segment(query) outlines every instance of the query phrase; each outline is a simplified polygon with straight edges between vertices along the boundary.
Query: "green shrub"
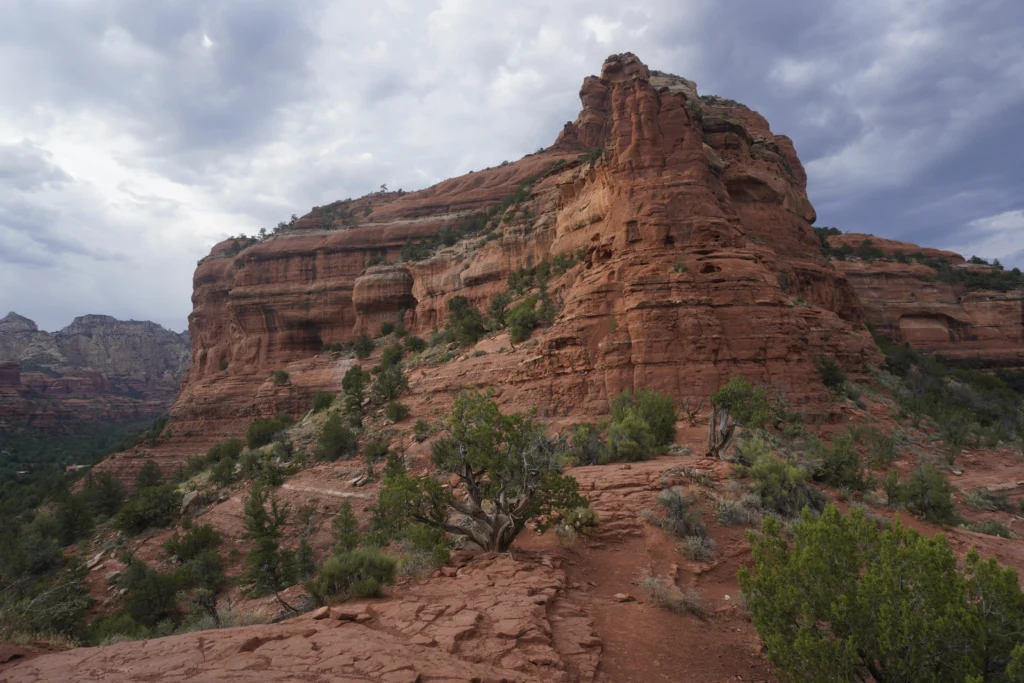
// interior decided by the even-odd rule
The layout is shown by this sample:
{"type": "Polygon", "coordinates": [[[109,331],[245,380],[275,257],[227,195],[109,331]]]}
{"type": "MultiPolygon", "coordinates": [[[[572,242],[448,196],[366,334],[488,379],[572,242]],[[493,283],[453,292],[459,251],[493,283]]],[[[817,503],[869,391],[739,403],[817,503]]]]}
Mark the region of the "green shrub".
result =
{"type": "Polygon", "coordinates": [[[283,370],[278,369],[271,372],[271,377],[275,385],[284,385],[288,383],[289,379],[289,373],[283,370]]]}
{"type": "Polygon", "coordinates": [[[219,443],[208,450],[205,456],[205,460],[207,464],[212,465],[224,460],[229,460],[234,461],[240,454],[244,446],[243,442],[239,439],[235,438],[231,438],[219,443]]]}
{"type": "Polygon", "coordinates": [[[422,419],[418,419],[414,425],[413,429],[414,437],[417,442],[425,441],[430,435],[431,428],[429,423],[422,419]]]}
{"type": "Polygon", "coordinates": [[[383,322],[380,327],[380,336],[386,336],[392,333],[395,329],[395,325],[390,322],[383,322]]]}
{"type": "Polygon", "coordinates": [[[863,438],[867,446],[871,462],[877,466],[891,465],[898,456],[903,433],[895,429],[889,436],[874,427],[870,427],[863,434],[863,438]]]}
{"type": "Polygon", "coordinates": [[[657,449],[654,437],[648,423],[631,410],[625,415],[608,426],[608,435],[600,464],[606,464],[612,462],[635,462],[650,459],[657,455],[657,449]]]}
{"type": "Polygon", "coordinates": [[[497,294],[493,297],[488,307],[488,316],[491,322],[492,329],[503,329],[507,324],[507,320],[508,308],[512,300],[512,296],[508,291],[504,291],[497,294]]]}
{"type": "Polygon", "coordinates": [[[223,588],[227,580],[223,572],[223,565],[221,557],[214,548],[210,547],[201,550],[174,573],[180,588],[198,588],[211,591],[215,594],[223,588]]]}
{"type": "Polygon", "coordinates": [[[333,555],[322,563],[315,579],[306,583],[306,587],[316,603],[320,605],[328,604],[352,597],[382,597],[382,586],[394,583],[396,567],[395,559],[376,548],[362,548],[333,555]]]}
{"type": "Polygon", "coordinates": [[[405,348],[411,353],[421,352],[426,349],[427,345],[426,341],[420,337],[413,335],[409,335],[404,340],[405,348]]]}
{"type": "Polygon", "coordinates": [[[1009,512],[1013,511],[1013,506],[1005,495],[999,494],[984,488],[970,490],[965,493],[964,503],[973,509],[980,511],[1005,511],[1009,512]]]}
{"type": "Polygon", "coordinates": [[[173,485],[168,484],[159,486],[145,488],[140,491],[137,498],[125,504],[116,515],[112,523],[117,528],[128,533],[138,533],[150,527],[165,527],[172,522],[180,504],[180,497],[173,485]]]}
{"type": "Polygon", "coordinates": [[[314,396],[313,407],[314,412],[319,413],[331,407],[335,399],[335,395],[330,392],[319,392],[314,396]]]}
{"type": "Polygon", "coordinates": [[[292,425],[293,421],[291,417],[284,413],[280,413],[272,418],[258,418],[252,422],[246,433],[246,441],[250,449],[255,449],[271,443],[275,436],[292,425]]]}
{"type": "Polygon", "coordinates": [[[847,379],[847,375],[845,371],[835,358],[827,355],[822,355],[817,358],[815,366],[820,375],[823,383],[828,389],[834,392],[840,392],[847,379]]]}
{"type": "Polygon", "coordinates": [[[164,550],[168,555],[177,556],[183,561],[191,560],[205,550],[214,548],[221,543],[221,536],[211,525],[207,524],[194,525],[181,537],[176,531],[164,544],[164,550]]]}
{"type": "Polygon", "coordinates": [[[152,628],[165,619],[178,620],[176,594],[183,587],[176,574],[163,574],[152,569],[140,560],[132,559],[119,578],[119,586],[126,591],[123,597],[122,610],[137,623],[152,628]]]}
{"type": "Polygon", "coordinates": [[[354,432],[345,425],[337,414],[330,414],[324,422],[317,440],[317,457],[323,460],[334,461],[340,458],[348,458],[355,453],[358,443],[358,439],[354,432]]]}
{"type": "Polygon", "coordinates": [[[746,470],[753,482],[753,490],[760,498],[763,509],[788,517],[796,516],[806,507],[815,510],[823,510],[825,502],[823,495],[807,483],[807,473],[803,468],[789,463],[773,453],[768,452],[760,454],[753,464],[746,470]]]}
{"type": "Polygon", "coordinates": [[[539,296],[531,295],[511,308],[505,316],[510,332],[510,343],[518,343],[528,340],[533,330],[539,323],[539,316],[535,308],[539,296]]]}
{"type": "Polygon", "coordinates": [[[356,338],[353,344],[353,349],[357,358],[363,360],[369,357],[375,348],[375,343],[367,334],[363,333],[356,338]]]}
{"type": "Polygon", "coordinates": [[[82,494],[91,514],[97,516],[110,517],[115,514],[123,503],[127,495],[123,485],[111,472],[100,472],[96,473],[90,472],[84,482],[82,494]]]}
{"type": "Polygon", "coordinates": [[[210,470],[209,481],[218,486],[227,486],[235,481],[237,460],[224,459],[216,463],[210,470]]]}
{"type": "Polygon", "coordinates": [[[693,536],[704,537],[708,534],[702,521],[700,511],[695,507],[696,499],[692,496],[687,496],[681,487],[675,487],[663,490],[658,496],[657,501],[665,508],[666,516],[658,523],[661,527],[680,538],[685,538],[693,536]]]}
{"type": "Polygon", "coordinates": [[[969,530],[979,533],[1006,539],[1013,539],[1014,535],[1005,525],[995,520],[985,520],[980,522],[974,523],[968,526],[969,530]]]}
{"type": "Polygon", "coordinates": [[[332,533],[335,543],[334,552],[348,552],[356,549],[361,540],[358,521],[354,514],[350,501],[344,501],[341,505],[337,514],[332,521],[332,533]]]}
{"type": "Polygon", "coordinates": [[[381,361],[381,367],[386,368],[398,365],[402,360],[404,356],[404,350],[402,345],[396,342],[384,348],[382,352],[381,361]]]}
{"type": "Polygon", "coordinates": [[[865,479],[863,467],[855,447],[853,435],[847,430],[836,435],[828,446],[818,442],[814,455],[816,462],[815,479],[822,481],[834,487],[842,487],[858,490],[867,488],[868,483],[865,479]]]}
{"type": "Polygon", "coordinates": [[[448,304],[450,315],[446,330],[451,333],[453,340],[457,342],[462,346],[470,346],[476,343],[483,335],[485,331],[482,317],[478,309],[462,295],[458,295],[449,300],[448,304]]]}
{"type": "Polygon", "coordinates": [[[385,407],[385,413],[388,419],[395,423],[401,422],[403,420],[409,415],[409,409],[407,406],[396,401],[390,401],[385,407]]]}
{"type": "Polygon", "coordinates": [[[999,566],[994,560],[982,561],[974,550],[967,554],[961,574],[957,557],[942,534],[929,539],[897,523],[880,527],[857,509],[845,516],[830,505],[817,520],[808,511],[788,531],[779,520],[766,517],[760,537],[752,533],[753,569],[740,568],[739,582],[754,624],[765,645],[767,656],[784,681],[1017,681],[1015,667],[1024,655],[1017,634],[1024,629],[1024,600],[1015,571],[999,566]]]}
{"type": "Polygon", "coordinates": [[[135,484],[135,490],[138,491],[142,489],[160,485],[163,479],[163,475],[157,463],[153,460],[147,460],[142,466],[136,475],[135,484]]]}
{"type": "Polygon", "coordinates": [[[930,464],[920,464],[911,474],[905,483],[901,484],[895,481],[895,473],[891,472],[886,482],[886,491],[891,505],[903,505],[926,520],[940,524],[955,524],[958,518],[952,498],[953,489],[941,472],[930,464]]]}
{"type": "Polygon", "coordinates": [[[649,389],[645,388],[634,393],[627,391],[621,393],[614,398],[611,405],[613,422],[623,420],[630,412],[634,413],[649,425],[652,437],[656,446],[667,446],[675,441],[675,425],[678,418],[678,412],[671,396],[657,393],[649,389]]]}
{"type": "Polygon", "coordinates": [[[371,388],[371,395],[376,402],[381,403],[395,401],[408,386],[408,382],[400,366],[393,365],[384,369],[377,375],[371,388]]]}
{"type": "Polygon", "coordinates": [[[580,423],[572,427],[569,443],[569,452],[572,462],[577,465],[583,466],[600,464],[607,447],[605,441],[601,436],[600,430],[597,426],[587,423],[580,423]]]}

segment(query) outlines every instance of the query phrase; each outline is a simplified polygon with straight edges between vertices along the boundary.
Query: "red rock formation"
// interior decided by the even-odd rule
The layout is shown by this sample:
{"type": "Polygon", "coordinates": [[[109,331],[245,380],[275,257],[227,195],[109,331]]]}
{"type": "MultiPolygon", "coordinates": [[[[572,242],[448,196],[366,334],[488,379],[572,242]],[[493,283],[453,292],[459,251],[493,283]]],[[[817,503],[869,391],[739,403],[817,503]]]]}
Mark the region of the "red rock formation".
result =
{"type": "Polygon", "coordinates": [[[16,391],[0,391],[0,425],[7,429],[30,427],[53,429],[83,421],[131,422],[150,419],[165,412],[176,396],[178,382],[188,363],[189,345],[187,335],[179,335],[150,322],[120,321],[108,316],[83,316],[75,319],[72,324],[55,333],[40,331],[34,322],[13,312],[0,321],[0,359],[6,368],[0,386],[17,387],[16,391]]]}
{"type": "MultiPolygon", "coordinates": [[[[934,352],[948,359],[970,361],[991,367],[1024,368],[1024,291],[996,292],[966,292],[962,283],[941,281],[935,269],[921,263],[905,263],[889,260],[864,261],[852,259],[833,261],[834,266],[851,283],[864,306],[867,320],[880,332],[899,342],[908,342],[914,347],[934,352]]],[[[970,267],[959,254],[920,247],[914,244],[870,237],[874,246],[879,247],[887,256],[921,254],[926,258],[944,258],[957,267],[970,267]]],[[[845,244],[858,247],[868,235],[838,235],[828,238],[835,249],[845,244]]]]}
{"type": "Polygon", "coordinates": [[[605,413],[609,398],[621,390],[649,386],[676,396],[707,396],[736,373],[784,386],[798,403],[828,400],[812,363],[821,353],[835,356],[854,372],[880,357],[863,324],[861,306],[845,278],[825,261],[809,223],[815,216],[805,192],[806,176],[789,139],[774,135],[761,115],[727,99],[697,97],[695,84],[679,77],[650,72],[633,54],[610,57],[598,76],[587,77],[579,94],[583,107],[576,121],[565,125],[553,147],[510,164],[451,179],[423,191],[378,193],[317,208],[268,240],[249,247],[228,242],[217,245],[196,269],[190,325],[194,360],[172,414],[176,434],[192,433],[195,444],[178,443],[173,452],[198,451],[223,435],[240,433],[255,415],[307,409],[313,392],[337,388],[344,368],[320,350],[404,314],[407,328],[422,336],[446,324],[448,299],[459,293],[483,309],[516,269],[533,267],[551,255],[585,254],[584,263],[550,283],[552,295],[564,305],[554,325],[538,334],[539,346],[417,374],[412,389],[428,398],[458,386],[500,384],[505,404],[539,409],[542,415],[581,418],[605,413]],[[422,261],[370,267],[371,260],[398,261],[401,247],[491,209],[531,179],[524,200],[488,220],[486,236],[466,238],[422,261]],[[287,369],[291,382],[283,387],[268,380],[271,369],[287,369]]]}

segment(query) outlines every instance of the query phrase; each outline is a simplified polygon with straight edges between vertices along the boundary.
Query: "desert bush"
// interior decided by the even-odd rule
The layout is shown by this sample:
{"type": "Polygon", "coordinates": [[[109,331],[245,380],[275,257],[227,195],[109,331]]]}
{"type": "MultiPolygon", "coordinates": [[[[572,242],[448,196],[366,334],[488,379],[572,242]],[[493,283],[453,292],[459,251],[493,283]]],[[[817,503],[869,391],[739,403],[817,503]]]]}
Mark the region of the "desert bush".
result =
{"type": "Polygon", "coordinates": [[[395,401],[408,386],[408,382],[400,366],[392,365],[382,370],[376,377],[371,388],[371,396],[378,404],[395,401]]]}
{"type": "Polygon", "coordinates": [[[472,346],[482,337],[485,331],[482,316],[477,308],[462,295],[457,295],[448,301],[450,315],[446,329],[460,346],[472,346]]]}
{"type": "Polygon", "coordinates": [[[610,423],[603,453],[600,460],[601,464],[605,464],[613,462],[635,462],[650,459],[656,456],[658,452],[656,444],[649,424],[638,415],[631,411],[620,419],[610,423]]]}
{"type": "Polygon", "coordinates": [[[409,415],[409,407],[396,401],[390,401],[385,407],[385,414],[388,419],[395,423],[401,422],[403,420],[409,415]]]}
{"type": "Polygon", "coordinates": [[[835,358],[827,355],[820,355],[816,361],[815,365],[824,385],[831,391],[839,393],[842,389],[847,379],[847,375],[845,371],[835,358]]]}
{"type": "Polygon", "coordinates": [[[382,587],[394,582],[396,567],[395,559],[376,548],[362,548],[333,555],[322,563],[315,579],[306,583],[306,587],[316,603],[320,605],[328,604],[349,598],[378,597],[382,596],[382,587]]]}
{"type": "Polygon", "coordinates": [[[96,473],[90,472],[84,481],[82,494],[85,502],[93,516],[101,516],[109,518],[116,513],[126,498],[127,493],[122,483],[110,472],[102,472],[96,473]]]}
{"type": "Polygon", "coordinates": [[[703,618],[707,616],[707,611],[702,598],[695,590],[689,590],[685,593],[675,586],[666,583],[658,577],[648,576],[641,580],[639,586],[641,590],[652,604],[669,610],[677,614],[688,614],[703,618]]]}
{"type": "Polygon", "coordinates": [[[365,332],[356,338],[353,343],[353,349],[357,358],[363,361],[371,355],[375,347],[374,341],[365,332]]]}
{"type": "Polygon", "coordinates": [[[313,410],[318,413],[330,408],[335,399],[335,395],[330,392],[318,392],[314,397],[313,406],[313,410]]]}
{"type": "Polygon", "coordinates": [[[427,342],[420,337],[413,335],[409,335],[404,340],[405,348],[411,353],[421,352],[427,348],[427,342]]]}
{"type": "Polygon", "coordinates": [[[150,527],[164,527],[171,523],[179,507],[180,498],[173,485],[167,484],[158,486],[145,488],[139,491],[137,498],[125,504],[114,517],[113,526],[128,533],[138,533],[150,527]]]}
{"type": "Polygon", "coordinates": [[[192,526],[182,537],[176,531],[164,544],[164,550],[168,555],[177,556],[183,561],[191,560],[205,550],[214,548],[221,543],[221,536],[210,524],[200,524],[192,526]]]}
{"type": "Polygon", "coordinates": [[[333,461],[343,458],[351,457],[356,451],[358,444],[358,439],[353,431],[346,426],[337,414],[330,414],[324,422],[317,440],[317,457],[323,460],[333,461]]]}
{"type": "Polygon", "coordinates": [[[223,460],[236,460],[245,445],[240,439],[232,438],[219,443],[208,450],[205,456],[205,460],[208,465],[213,465],[223,460]]]}
{"type": "Polygon", "coordinates": [[[819,511],[824,508],[825,500],[823,495],[807,483],[807,472],[799,466],[792,464],[772,453],[768,452],[761,454],[746,471],[751,478],[753,490],[761,499],[763,509],[788,517],[796,516],[805,507],[819,511]]]}
{"type": "Polygon", "coordinates": [[[862,431],[862,437],[868,449],[870,461],[874,464],[880,466],[890,465],[897,457],[904,434],[898,429],[887,435],[875,427],[862,431]]]}
{"type": "Polygon", "coordinates": [[[384,347],[381,357],[381,369],[399,365],[404,357],[404,347],[398,342],[384,347]]]}
{"type": "Polygon", "coordinates": [[[430,424],[422,419],[416,421],[413,427],[414,438],[419,442],[425,441],[429,436],[431,429],[430,424]]]}
{"type": "Polygon", "coordinates": [[[899,483],[895,472],[891,472],[885,483],[885,488],[890,505],[906,507],[926,520],[941,524],[954,524],[958,519],[952,498],[953,489],[941,472],[931,464],[919,464],[904,483],[899,483]]]}
{"type": "Polygon", "coordinates": [[[856,450],[853,435],[847,430],[836,435],[828,446],[818,441],[815,447],[812,456],[815,465],[814,478],[835,487],[842,487],[858,490],[866,489],[868,484],[865,478],[864,471],[860,458],[856,450]]]}
{"type": "Polygon", "coordinates": [[[680,486],[661,491],[657,498],[658,502],[665,510],[665,517],[658,522],[661,527],[680,538],[686,538],[692,536],[704,537],[708,534],[701,518],[700,510],[695,507],[696,499],[686,494],[680,486]]]}
{"type": "Polygon", "coordinates": [[[584,466],[599,464],[606,449],[605,441],[601,436],[601,430],[595,425],[588,423],[582,423],[572,426],[569,435],[569,455],[573,464],[584,466]]]}
{"type": "Polygon", "coordinates": [[[975,532],[1007,539],[1013,539],[1015,536],[1005,525],[996,520],[986,520],[968,525],[968,529],[975,532]]]}
{"type": "Polygon", "coordinates": [[[1013,506],[1005,495],[1000,494],[990,491],[985,488],[971,489],[965,493],[964,500],[965,504],[974,509],[980,511],[1013,511],[1013,506]]]}
{"type": "Polygon", "coordinates": [[[137,473],[135,481],[135,490],[139,491],[146,488],[158,486],[163,482],[163,475],[159,467],[155,461],[150,459],[145,462],[137,473]]]}
{"type": "Polygon", "coordinates": [[[1009,672],[1024,659],[1017,634],[1024,626],[1024,602],[1015,571],[1001,567],[993,560],[982,561],[974,550],[967,554],[961,574],[954,552],[941,534],[929,539],[897,523],[880,527],[857,509],[845,516],[830,505],[817,520],[807,511],[788,533],[780,521],[766,517],[760,537],[751,533],[754,567],[740,569],[739,579],[754,625],[764,642],[768,658],[786,681],[1017,681],[1009,672]]]}
{"type": "Polygon", "coordinates": [[[719,523],[725,526],[746,525],[758,524],[761,520],[760,505],[760,498],[756,497],[755,501],[748,505],[743,502],[724,498],[717,498],[715,504],[715,516],[719,523]]]}
{"type": "Polygon", "coordinates": [[[383,322],[380,327],[380,336],[386,336],[391,334],[395,329],[395,325],[391,322],[383,322]]]}
{"type": "Polygon", "coordinates": [[[538,300],[538,295],[531,295],[511,308],[505,316],[510,332],[510,342],[514,344],[526,341],[531,335],[533,330],[538,324],[540,319],[536,307],[538,300]]]}
{"type": "Polygon", "coordinates": [[[252,450],[270,443],[276,435],[287,428],[292,425],[293,421],[290,415],[284,413],[280,413],[271,418],[258,418],[252,422],[246,433],[246,438],[247,444],[252,450]]]}
{"type": "Polygon", "coordinates": [[[331,529],[333,538],[335,543],[334,552],[349,552],[357,548],[361,539],[358,521],[354,514],[350,501],[344,501],[341,505],[337,514],[332,521],[331,529]]]}
{"type": "Polygon", "coordinates": [[[278,369],[271,372],[270,376],[273,381],[275,385],[284,385],[288,383],[289,379],[289,373],[283,370],[278,369]]]}
{"type": "Polygon", "coordinates": [[[675,439],[675,427],[678,417],[678,411],[671,396],[655,392],[647,388],[634,392],[626,391],[619,394],[612,400],[611,408],[613,424],[624,419],[632,413],[647,423],[655,445],[661,447],[672,443],[675,439]]]}
{"type": "Polygon", "coordinates": [[[683,550],[684,554],[689,560],[697,562],[709,562],[714,556],[717,549],[717,545],[713,539],[707,536],[689,536],[684,539],[684,545],[683,550]]]}

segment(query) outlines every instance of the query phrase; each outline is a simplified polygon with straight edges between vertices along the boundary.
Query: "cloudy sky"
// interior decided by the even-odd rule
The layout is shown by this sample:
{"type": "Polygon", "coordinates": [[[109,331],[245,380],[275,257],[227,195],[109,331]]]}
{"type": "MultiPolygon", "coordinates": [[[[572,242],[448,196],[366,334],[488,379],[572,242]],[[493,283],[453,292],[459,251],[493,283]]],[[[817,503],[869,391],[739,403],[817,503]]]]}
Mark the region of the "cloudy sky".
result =
{"type": "Polygon", "coordinates": [[[577,115],[579,83],[611,53],[633,51],[654,68],[695,79],[701,92],[737,99],[765,114],[776,132],[791,135],[810,176],[809,193],[822,225],[904,239],[1024,266],[1024,7],[1020,0],[522,0],[295,0],[0,0],[0,315],[11,309],[35,319],[45,329],[57,329],[84,312],[154,320],[179,331],[186,326],[194,264],[224,235],[250,232],[329,201],[362,194],[383,184],[408,190],[521,156],[553,141],[562,124],[577,115]]]}

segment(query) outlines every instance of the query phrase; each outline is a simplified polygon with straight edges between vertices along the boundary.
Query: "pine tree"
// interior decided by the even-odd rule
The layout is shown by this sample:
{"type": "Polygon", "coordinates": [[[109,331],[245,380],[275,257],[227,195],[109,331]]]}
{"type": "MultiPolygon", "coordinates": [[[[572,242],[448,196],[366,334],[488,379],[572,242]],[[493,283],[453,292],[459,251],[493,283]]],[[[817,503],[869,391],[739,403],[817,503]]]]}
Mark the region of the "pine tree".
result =
{"type": "Polygon", "coordinates": [[[241,581],[248,586],[252,595],[276,593],[294,582],[295,564],[293,555],[280,547],[282,528],[286,522],[289,506],[283,505],[260,485],[254,484],[250,494],[245,498],[243,511],[244,537],[255,543],[246,558],[246,567],[241,581]]]}

